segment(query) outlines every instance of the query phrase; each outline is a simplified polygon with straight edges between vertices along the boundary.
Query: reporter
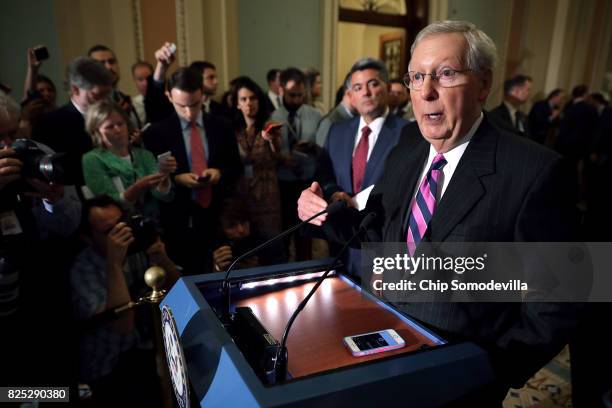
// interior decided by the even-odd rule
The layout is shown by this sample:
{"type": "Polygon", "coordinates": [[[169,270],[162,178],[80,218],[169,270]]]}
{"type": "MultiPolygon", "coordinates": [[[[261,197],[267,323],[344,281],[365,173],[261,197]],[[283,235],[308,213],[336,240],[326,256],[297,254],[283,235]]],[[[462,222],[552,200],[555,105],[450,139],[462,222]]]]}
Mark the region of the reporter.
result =
{"type": "Polygon", "coordinates": [[[237,188],[238,194],[245,201],[249,215],[254,227],[264,236],[270,237],[281,232],[280,205],[280,194],[276,172],[280,158],[280,127],[275,131],[268,132],[263,128],[270,114],[266,109],[264,94],[257,84],[248,77],[241,77],[234,82],[232,97],[237,106],[233,123],[241,159],[245,169],[244,175],[240,177],[237,188]]]}
{"type": "Polygon", "coordinates": [[[83,172],[86,185],[94,196],[104,194],[111,196],[114,200],[123,202],[148,216],[157,217],[158,211],[156,200],[171,201],[173,197],[170,178],[170,174],[176,171],[176,160],[171,156],[164,159],[158,164],[152,153],[146,149],[130,146],[128,128],[128,120],[124,112],[119,106],[107,101],[102,101],[92,106],[88,111],[86,119],[86,128],[97,147],[83,156],[83,172]]]}

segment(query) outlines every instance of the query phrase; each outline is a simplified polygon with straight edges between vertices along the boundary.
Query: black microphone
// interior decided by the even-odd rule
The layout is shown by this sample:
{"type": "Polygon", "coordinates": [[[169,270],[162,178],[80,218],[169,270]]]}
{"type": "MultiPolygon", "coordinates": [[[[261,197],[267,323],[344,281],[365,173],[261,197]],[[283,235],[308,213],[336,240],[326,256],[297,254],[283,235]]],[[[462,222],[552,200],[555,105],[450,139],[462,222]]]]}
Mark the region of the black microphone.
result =
{"type": "Polygon", "coordinates": [[[358,229],[343,246],[338,253],[331,264],[302,301],[291,316],[285,328],[281,342],[276,354],[274,364],[274,375],[277,382],[282,382],[286,379],[288,363],[288,352],[286,348],[286,343],[289,332],[298,314],[303,310],[307,303],[319,287],[327,277],[332,269],[339,259],[349,246],[353,240],[357,238],[361,233],[366,232],[368,227],[377,217],[376,213],[370,211],[362,220],[358,229]]]}
{"type": "Polygon", "coordinates": [[[319,212],[307,219],[297,224],[285,231],[273,237],[267,241],[240,256],[233,261],[231,265],[227,268],[222,286],[226,301],[226,306],[221,317],[227,323],[229,323],[231,304],[230,291],[231,287],[229,279],[230,274],[234,267],[242,260],[258,252],[272,243],[290,234],[303,226],[312,220],[324,214],[332,215],[347,207],[347,203],[343,200],[339,200],[330,204],[323,210],[319,212]]]}

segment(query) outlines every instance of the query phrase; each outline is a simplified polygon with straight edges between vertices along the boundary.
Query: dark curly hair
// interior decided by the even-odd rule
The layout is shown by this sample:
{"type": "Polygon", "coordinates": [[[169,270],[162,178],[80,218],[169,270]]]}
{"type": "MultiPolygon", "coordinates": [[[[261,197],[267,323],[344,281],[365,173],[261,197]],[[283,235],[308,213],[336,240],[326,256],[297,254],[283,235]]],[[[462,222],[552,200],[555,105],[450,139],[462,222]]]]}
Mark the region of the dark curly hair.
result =
{"type": "Polygon", "coordinates": [[[246,124],[242,112],[237,108],[238,102],[238,93],[240,89],[245,88],[254,93],[258,101],[258,109],[255,120],[255,127],[258,132],[262,130],[265,122],[268,120],[270,113],[265,95],[260,87],[250,77],[242,76],[231,81],[231,92],[234,109],[234,126],[236,130],[246,129],[246,124]]]}

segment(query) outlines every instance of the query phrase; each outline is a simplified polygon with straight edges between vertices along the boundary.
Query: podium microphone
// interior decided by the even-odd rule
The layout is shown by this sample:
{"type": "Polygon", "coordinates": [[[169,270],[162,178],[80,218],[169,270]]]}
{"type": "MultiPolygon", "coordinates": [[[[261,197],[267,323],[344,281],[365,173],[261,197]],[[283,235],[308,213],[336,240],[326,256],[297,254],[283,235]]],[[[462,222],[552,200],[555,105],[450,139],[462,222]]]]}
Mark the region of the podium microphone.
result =
{"type": "Polygon", "coordinates": [[[303,310],[307,303],[319,287],[327,277],[334,266],[353,240],[358,237],[361,233],[367,232],[367,228],[377,217],[376,213],[370,211],[362,220],[358,229],[343,246],[338,253],[331,264],[302,301],[291,316],[285,328],[281,342],[274,359],[274,376],[277,382],[282,382],[286,379],[288,364],[288,352],[286,348],[286,343],[290,329],[298,314],[303,310]]]}
{"type": "Polygon", "coordinates": [[[325,214],[332,215],[347,207],[346,201],[340,200],[330,204],[323,210],[309,218],[297,224],[285,231],[275,236],[258,246],[235,259],[227,269],[225,275],[222,287],[225,299],[225,306],[221,318],[222,322],[226,323],[230,323],[231,299],[231,290],[229,277],[231,272],[240,261],[258,252],[272,243],[292,233],[314,219],[325,214]]]}

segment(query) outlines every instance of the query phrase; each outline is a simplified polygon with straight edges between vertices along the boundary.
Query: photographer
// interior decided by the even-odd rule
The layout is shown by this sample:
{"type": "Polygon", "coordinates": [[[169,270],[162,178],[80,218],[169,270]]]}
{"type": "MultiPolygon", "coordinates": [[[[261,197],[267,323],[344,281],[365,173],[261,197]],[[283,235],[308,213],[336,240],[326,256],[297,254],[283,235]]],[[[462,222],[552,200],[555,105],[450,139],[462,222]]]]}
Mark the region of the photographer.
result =
{"type": "Polygon", "coordinates": [[[0,91],[0,319],[3,329],[3,352],[10,353],[12,358],[0,358],[3,363],[2,376],[11,376],[2,384],[43,384],[68,385],[70,380],[70,333],[68,285],[66,270],[71,256],[68,238],[76,229],[79,221],[80,205],[74,187],[51,183],[36,171],[31,153],[46,157],[53,152],[45,146],[26,140],[15,141],[20,113],[19,107],[13,99],[0,91]],[[48,332],[44,343],[31,346],[27,343],[48,332]],[[29,149],[22,149],[25,143],[29,149]],[[13,366],[9,361],[18,362],[13,366]]]}
{"type": "MultiPolygon", "coordinates": [[[[71,186],[66,187],[35,176],[36,170],[29,168],[32,164],[32,160],[20,160],[20,149],[11,148],[15,142],[14,138],[17,133],[20,112],[17,103],[6,94],[0,93],[0,206],[2,233],[2,248],[6,251],[23,252],[30,248],[21,246],[21,242],[40,241],[53,236],[68,237],[76,230],[79,221],[80,205],[75,189],[71,186]]],[[[28,152],[37,151],[41,154],[51,154],[52,150],[41,144],[30,142],[28,152]]],[[[20,145],[27,141],[19,140],[20,145]]]]}
{"type": "Polygon", "coordinates": [[[144,273],[149,266],[158,265],[166,271],[166,288],[170,287],[180,277],[177,268],[166,254],[164,245],[154,231],[144,230],[141,224],[127,222],[122,208],[108,196],[99,196],[84,203],[82,223],[82,237],[87,246],[77,257],[71,269],[72,305],[75,318],[85,325],[94,321],[98,323],[87,325],[79,340],[79,381],[90,385],[95,403],[100,406],[109,406],[121,399],[121,405],[132,406],[156,406],[160,401],[150,390],[159,389],[155,372],[154,352],[151,347],[152,318],[145,313],[151,311],[144,306],[118,313],[117,318],[108,322],[98,318],[103,315],[114,314],[113,310],[139,298],[149,291],[144,282],[144,273]]]}

